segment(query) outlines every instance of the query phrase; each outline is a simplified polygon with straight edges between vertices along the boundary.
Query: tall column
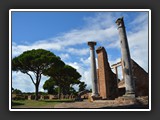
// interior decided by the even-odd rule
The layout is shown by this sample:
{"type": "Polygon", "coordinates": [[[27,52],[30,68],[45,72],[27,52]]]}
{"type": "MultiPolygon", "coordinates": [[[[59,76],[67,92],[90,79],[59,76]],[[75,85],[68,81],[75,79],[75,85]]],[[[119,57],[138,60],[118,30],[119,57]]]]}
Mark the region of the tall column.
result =
{"type": "Polygon", "coordinates": [[[121,62],[122,74],[122,78],[124,81],[124,75],[125,77],[124,72],[124,68],[123,63],[121,58],[121,62]]]}
{"type": "Polygon", "coordinates": [[[91,72],[92,86],[92,96],[97,97],[98,97],[98,91],[97,78],[96,69],[95,54],[95,50],[94,45],[95,47],[96,43],[97,42],[92,41],[88,42],[88,46],[90,46],[90,50],[91,62],[91,72]]]}
{"type": "Polygon", "coordinates": [[[124,71],[124,77],[125,83],[126,93],[124,94],[129,95],[135,96],[135,91],[134,84],[135,84],[132,77],[131,62],[130,54],[127,38],[124,24],[123,17],[122,18],[118,18],[116,22],[116,23],[118,26],[119,35],[120,39],[121,50],[122,56],[122,60],[123,64],[122,62],[124,69],[123,67],[124,71]]]}

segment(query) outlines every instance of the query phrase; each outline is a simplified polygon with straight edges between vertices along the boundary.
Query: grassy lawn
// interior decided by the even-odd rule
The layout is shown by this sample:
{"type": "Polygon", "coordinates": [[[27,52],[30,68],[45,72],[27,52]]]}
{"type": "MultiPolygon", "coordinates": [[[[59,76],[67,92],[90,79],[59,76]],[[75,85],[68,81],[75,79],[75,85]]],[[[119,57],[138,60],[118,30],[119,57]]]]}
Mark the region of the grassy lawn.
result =
{"type": "Polygon", "coordinates": [[[32,100],[13,100],[12,103],[12,108],[54,108],[55,105],[63,102],[73,102],[73,100],[68,99],[64,99],[62,100],[38,100],[40,101],[32,100]]]}

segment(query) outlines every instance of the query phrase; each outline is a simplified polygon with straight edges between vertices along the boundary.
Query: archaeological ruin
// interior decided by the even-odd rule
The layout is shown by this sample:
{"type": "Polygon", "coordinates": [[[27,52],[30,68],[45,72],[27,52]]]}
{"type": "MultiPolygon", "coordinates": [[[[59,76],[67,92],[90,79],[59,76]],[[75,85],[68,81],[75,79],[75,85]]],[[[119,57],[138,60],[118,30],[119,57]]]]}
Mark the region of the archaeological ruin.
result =
{"type": "Polygon", "coordinates": [[[98,69],[96,69],[95,54],[95,50],[94,46],[96,45],[96,41],[90,41],[88,42],[88,46],[90,47],[91,67],[91,71],[92,89],[92,93],[90,97],[94,100],[96,97],[99,98],[108,100],[120,98],[129,99],[134,99],[139,96],[148,96],[149,94],[149,77],[147,72],[141,68],[132,58],[131,60],[130,53],[127,38],[123,17],[116,20],[116,23],[118,27],[119,36],[121,49],[121,53],[122,57],[121,56],[121,61],[110,66],[108,59],[107,53],[104,47],[102,46],[101,46],[96,49],[98,64],[98,69]],[[122,74],[122,78],[121,81],[118,77],[118,67],[121,67],[122,74]]]}
{"type": "Polygon", "coordinates": [[[117,78],[115,74],[113,73],[111,69],[108,61],[107,52],[106,52],[104,47],[98,47],[98,49],[96,50],[98,57],[98,68],[97,72],[98,76],[98,85],[100,96],[104,99],[113,99],[117,97],[118,93],[117,78]]]}

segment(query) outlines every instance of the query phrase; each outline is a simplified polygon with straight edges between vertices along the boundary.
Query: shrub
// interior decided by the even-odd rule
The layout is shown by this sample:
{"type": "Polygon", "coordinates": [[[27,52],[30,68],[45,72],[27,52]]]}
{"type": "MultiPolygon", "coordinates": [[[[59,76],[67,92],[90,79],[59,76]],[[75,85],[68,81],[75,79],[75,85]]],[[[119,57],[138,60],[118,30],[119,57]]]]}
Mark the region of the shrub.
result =
{"type": "Polygon", "coordinates": [[[17,96],[12,99],[14,100],[25,100],[25,96],[21,95],[17,95],[17,96]]]}

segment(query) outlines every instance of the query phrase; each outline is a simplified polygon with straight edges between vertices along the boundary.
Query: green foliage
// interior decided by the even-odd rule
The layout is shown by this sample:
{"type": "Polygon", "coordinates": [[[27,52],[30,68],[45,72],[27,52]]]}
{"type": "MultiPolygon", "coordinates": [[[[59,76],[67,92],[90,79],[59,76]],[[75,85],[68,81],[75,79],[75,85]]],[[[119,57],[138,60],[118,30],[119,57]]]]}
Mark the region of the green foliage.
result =
{"type": "Polygon", "coordinates": [[[43,89],[48,91],[48,94],[57,94],[57,91],[55,89],[56,83],[55,79],[54,81],[52,77],[51,77],[47,80],[46,80],[43,86],[43,89]]]}
{"type": "Polygon", "coordinates": [[[72,87],[70,87],[70,94],[77,95],[77,94],[76,90],[72,87]]]}
{"type": "Polygon", "coordinates": [[[33,49],[33,50],[26,51],[21,54],[20,56],[13,58],[12,63],[12,70],[15,71],[21,71],[22,73],[26,73],[30,71],[35,72],[35,73],[38,72],[42,73],[44,71],[51,67],[55,69],[61,67],[59,66],[63,66],[64,64],[60,59],[60,58],[55,55],[51,52],[43,49],[36,49],[38,50],[33,49]]]}
{"type": "Polygon", "coordinates": [[[68,65],[66,65],[58,71],[55,71],[51,68],[44,74],[47,75],[51,77],[54,82],[55,80],[54,84],[58,86],[59,90],[58,91],[59,96],[62,92],[65,96],[65,94],[71,94],[71,93],[73,90],[70,91],[70,89],[73,85],[81,83],[80,82],[80,80],[79,80],[81,76],[77,71],[76,69],[68,65]]]}
{"type": "Polygon", "coordinates": [[[38,100],[38,90],[41,79],[41,75],[47,71],[48,69],[52,68],[53,71],[57,71],[62,67],[64,66],[64,62],[60,60],[60,58],[51,52],[43,49],[36,49],[38,50],[33,49],[33,50],[26,51],[22,53],[22,54],[17,57],[13,58],[12,63],[12,70],[15,71],[19,71],[26,74],[30,77],[32,81],[35,86],[36,100],[38,100]],[[30,72],[34,73],[36,80],[34,80],[32,75],[28,72],[30,72]]]}
{"type": "Polygon", "coordinates": [[[14,100],[25,100],[25,96],[23,95],[15,95],[17,96],[12,99],[14,100]]]}
{"type": "Polygon", "coordinates": [[[18,89],[14,89],[12,93],[15,94],[22,94],[22,91],[18,89]]]}
{"type": "Polygon", "coordinates": [[[47,93],[45,92],[39,92],[39,95],[47,95],[47,93]]]}
{"type": "Polygon", "coordinates": [[[79,92],[82,91],[84,91],[85,90],[87,85],[86,86],[85,82],[80,82],[79,87],[79,92]]]}

